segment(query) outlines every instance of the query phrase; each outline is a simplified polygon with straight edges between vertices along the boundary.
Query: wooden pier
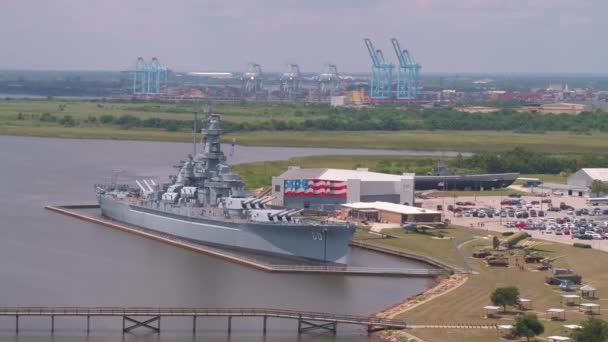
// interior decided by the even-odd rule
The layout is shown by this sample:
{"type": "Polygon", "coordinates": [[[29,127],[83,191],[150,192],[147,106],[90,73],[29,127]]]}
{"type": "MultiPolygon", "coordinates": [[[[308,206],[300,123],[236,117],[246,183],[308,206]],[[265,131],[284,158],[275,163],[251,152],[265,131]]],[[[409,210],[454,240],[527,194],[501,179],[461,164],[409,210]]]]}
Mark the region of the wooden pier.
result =
{"type": "MultiPolygon", "coordinates": [[[[427,260],[415,259],[429,263],[437,268],[412,269],[408,268],[388,268],[366,267],[334,266],[280,265],[270,264],[237,255],[218,249],[147,230],[125,225],[117,222],[91,216],[74,211],[77,209],[90,209],[99,208],[99,205],[79,205],[49,206],[44,207],[49,210],[111,228],[123,231],[159,241],[207,255],[219,258],[245,266],[268,272],[279,273],[318,273],[342,275],[382,276],[423,277],[435,277],[446,273],[449,269],[443,264],[427,260]]],[[[395,251],[353,242],[352,245],[395,255],[395,251]]],[[[402,256],[411,257],[411,255],[399,255],[402,256]]]]}
{"type": "Polygon", "coordinates": [[[129,333],[138,328],[146,329],[156,333],[161,333],[161,317],[182,317],[192,319],[192,334],[197,334],[197,320],[206,317],[227,317],[227,334],[232,333],[232,318],[237,317],[258,317],[262,319],[262,333],[266,334],[268,318],[295,320],[299,323],[297,330],[299,334],[320,331],[336,334],[338,323],[364,327],[368,333],[389,329],[405,329],[409,327],[406,321],[381,318],[339,314],[260,308],[176,308],[116,307],[0,307],[0,316],[9,316],[15,318],[15,332],[20,333],[19,322],[22,317],[50,317],[50,332],[55,332],[55,317],[77,317],[86,318],[86,333],[90,333],[90,321],[92,317],[117,317],[122,318],[122,334],[129,333]]]}

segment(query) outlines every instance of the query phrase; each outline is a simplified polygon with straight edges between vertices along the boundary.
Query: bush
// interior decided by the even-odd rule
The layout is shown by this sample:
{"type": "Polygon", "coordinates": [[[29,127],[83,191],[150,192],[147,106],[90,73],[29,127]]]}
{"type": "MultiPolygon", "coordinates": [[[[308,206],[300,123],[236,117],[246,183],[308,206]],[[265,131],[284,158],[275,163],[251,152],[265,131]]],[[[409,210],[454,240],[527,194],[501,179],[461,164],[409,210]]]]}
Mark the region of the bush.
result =
{"type": "Polygon", "coordinates": [[[66,115],[57,122],[65,127],[71,127],[76,126],[76,122],[73,117],[69,115],[66,115]]]}
{"type": "Polygon", "coordinates": [[[53,122],[57,121],[57,117],[56,117],[51,114],[47,112],[44,112],[40,117],[40,121],[45,122],[53,122]]]}
{"type": "Polygon", "coordinates": [[[573,245],[574,247],[590,249],[593,247],[589,244],[579,243],[574,243],[573,245]]]}
{"type": "Polygon", "coordinates": [[[114,117],[113,115],[105,114],[100,116],[100,119],[99,119],[102,124],[109,124],[113,122],[115,118],[114,117]]]}
{"type": "Polygon", "coordinates": [[[504,232],[503,231],[502,236],[510,236],[514,234],[514,232],[504,232]]]}

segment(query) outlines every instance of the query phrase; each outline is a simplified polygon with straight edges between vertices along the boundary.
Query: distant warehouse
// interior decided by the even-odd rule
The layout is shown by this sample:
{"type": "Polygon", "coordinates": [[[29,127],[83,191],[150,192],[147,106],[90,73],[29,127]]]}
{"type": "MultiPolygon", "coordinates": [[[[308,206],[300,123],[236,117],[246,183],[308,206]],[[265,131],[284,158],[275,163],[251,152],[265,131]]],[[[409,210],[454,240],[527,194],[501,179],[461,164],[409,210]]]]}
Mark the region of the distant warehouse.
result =
{"type": "Polygon", "coordinates": [[[594,180],[598,180],[604,182],[608,182],[608,168],[583,168],[573,174],[569,177],[567,182],[569,186],[575,186],[579,187],[588,188],[594,180]]]}
{"type": "Polygon", "coordinates": [[[272,178],[272,188],[273,204],[293,208],[302,208],[326,211],[332,211],[339,210],[341,205],[346,203],[382,201],[386,202],[410,205],[414,205],[414,174],[395,175],[372,172],[362,168],[354,170],[319,168],[304,169],[292,165],[284,174],[272,178]]]}

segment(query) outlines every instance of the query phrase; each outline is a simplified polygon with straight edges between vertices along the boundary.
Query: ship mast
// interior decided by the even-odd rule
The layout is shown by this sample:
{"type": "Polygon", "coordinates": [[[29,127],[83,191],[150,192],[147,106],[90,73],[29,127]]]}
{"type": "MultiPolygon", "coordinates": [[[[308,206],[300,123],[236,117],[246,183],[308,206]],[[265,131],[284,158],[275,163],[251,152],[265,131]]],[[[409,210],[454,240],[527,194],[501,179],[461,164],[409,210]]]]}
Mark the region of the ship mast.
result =
{"type": "Polygon", "coordinates": [[[197,133],[198,111],[195,111],[194,114],[193,136],[193,157],[196,156],[197,152],[197,148],[196,135],[197,133]]]}

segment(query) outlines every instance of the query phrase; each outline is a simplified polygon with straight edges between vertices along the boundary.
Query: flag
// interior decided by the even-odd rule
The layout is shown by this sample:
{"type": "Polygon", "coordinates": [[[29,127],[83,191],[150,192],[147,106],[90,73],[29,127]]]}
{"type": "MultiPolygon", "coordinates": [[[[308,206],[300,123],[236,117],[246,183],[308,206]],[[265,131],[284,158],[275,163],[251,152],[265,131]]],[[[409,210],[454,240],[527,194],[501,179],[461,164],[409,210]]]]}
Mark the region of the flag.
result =
{"type": "Polygon", "coordinates": [[[346,182],[339,181],[323,180],[316,179],[310,180],[294,180],[284,180],[284,196],[310,196],[323,197],[328,196],[343,197],[347,197],[347,186],[346,182]]]}

